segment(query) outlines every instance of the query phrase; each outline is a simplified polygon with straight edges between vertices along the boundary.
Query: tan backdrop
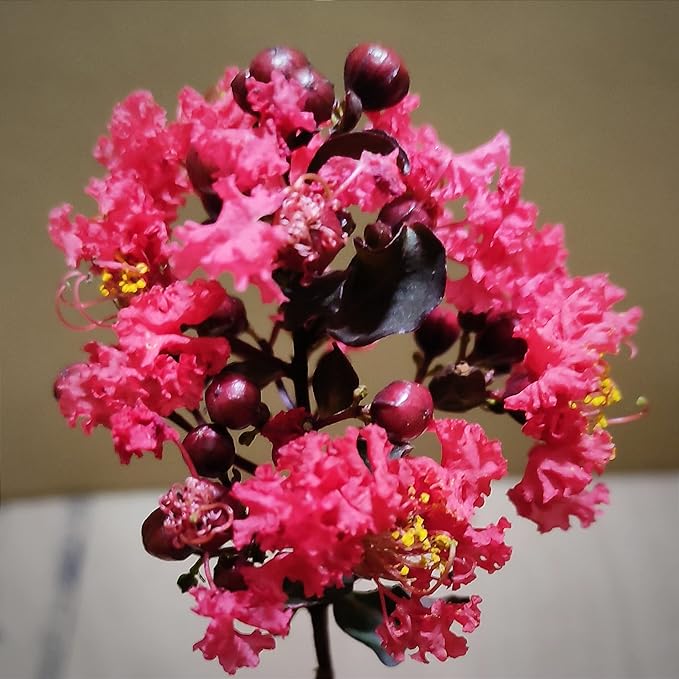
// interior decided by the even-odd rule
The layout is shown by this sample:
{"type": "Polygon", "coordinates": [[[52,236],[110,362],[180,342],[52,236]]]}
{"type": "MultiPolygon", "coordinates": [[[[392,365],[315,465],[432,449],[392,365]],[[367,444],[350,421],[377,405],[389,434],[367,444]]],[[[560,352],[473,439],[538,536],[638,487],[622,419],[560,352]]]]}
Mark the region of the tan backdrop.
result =
{"type": "MultiPolygon", "coordinates": [[[[65,200],[90,213],[94,208],[81,194],[87,178],[98,169],[88,155],[98,134],[104,130],[112,105],[135,87],[151,88],[163,105],[173,108],[175,92],[186,82],[205,89],[228,63],[246,64],[258,49],[280,42],[304,49],[317,67],[340,85],[344,54],[359,41],[380,40],[402,52],[423,102],[421,117],[437,125],[443,139],[459,150],[478,145],[502,127],[512,135],[514,162],[528,167],[526,195],[541,205],[543,220],[566,222],[573,273],[609,271],[616,282],[629,289],[629,304],[642,304],[647,312],[638,337],[640,356],[632,363],[619,362],[615,372],[632,410],[636,394],[649,396],[653,415],[643,423],[616,431],[619,452],[614,469],[668,469],[678,465],[676,397],[678,329],[676,297],[678,116],[679,106],[679,5],[672,3],[547,3],[346,2],[287,3],[281,2],[57,4],[4,3],[0,6],[1,148],[3,243],[2,489],[4,496],[169,483],[182,473],[174,456],[159,463],[149,458],[120,469],[105,432],[89,438],[66,428],[50,395],[53,376],[63,366],[80,358],[79,347],[86,339],[59,326],[52,309],[53,292],[65,266],[44,231],[48,208],[65,200]]],[[[374,354],[358,356],[359,369],[372,389],[394,378],[393,366],[403,364],[403,375],[411,375],[408,343],[396,338],[374,354]]],[[[507,437],[506,449],[513,461],[520,461],[527,447],[510,422],[486,419],[490,433],[507,437]]]]}

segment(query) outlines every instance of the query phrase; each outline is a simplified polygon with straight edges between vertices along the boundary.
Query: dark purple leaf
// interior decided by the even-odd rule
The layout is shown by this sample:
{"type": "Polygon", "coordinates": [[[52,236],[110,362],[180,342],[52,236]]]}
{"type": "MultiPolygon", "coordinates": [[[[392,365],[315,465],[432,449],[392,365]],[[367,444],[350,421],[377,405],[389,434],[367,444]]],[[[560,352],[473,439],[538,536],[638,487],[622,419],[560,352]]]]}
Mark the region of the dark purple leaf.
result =
{"type": "Polygon", "coordinates": [[[348,359],[335,344],[332,350],[323,355],[319,360],[312,379],[312,387],[318,407],[318,413],[320,417],[325,417],[338,412],[352,405],[354,391],[359,383],[359,378],[348,359]]]}
{"type": "Polygon", "coordinates": [[[246,377],[257,386],[261,389],[270,383],[286,374],[286,364],[276,357],[262,354],[260,356],[240,362],[232,363],[226,367],[225,372],[237,373],[246,377]]]}
{"type": "MultiPolygon", "coordinates": [[[[352,592],[333,600],[333,612],[335,620],[340,628],[348,635],[369,647],[377,656],[382,663],[387,666],[394,666],[399,663],[383,648],[381,640],[376,631],[383,621],[383,617],[379,594],[376,590],[372,592],[352,592]]],[[[387,613],[393,611],[394,605],[390,598],[386,598],[387,613]]]]}
{"type": "Polygon", "coordinates": [[[364,346],[388,335],[411,332],[417,328],[425,316],[439,304],[443,296],[446,280],[446,258],[443,246],[433,233],[422,225],[402,226],[393,239],[384,248],[372,249],[357,239],[356,243],[357,253],[347,269],[347,276],[336,302],[336,312],[329,317],[329,335],[351,346],[364,346]]]}
{"type": "Polygon", "coordinates": [[[484,403],[487,397],[486,386],[484,373],[480,369],[474,368],[462,363],[455,367],[451,366],[440,374],[431,379],[429,387],[436,409],[451,412],[463,412],[484,403]]]}
{"type": "Polygon", "coordinates": [[[382,155],[388,155],[398,148],[397,165],[403,174],[408,174],[410,170],[410,163],[407,155],[396,139],[380,130],[364,130],[364,131],[340,133],[332,135],[317,151],[310,163],[307,172],[316,174],[324,164],[331,158],[337,156],[352,158],[358,160],[364,151],[382,155]]]}

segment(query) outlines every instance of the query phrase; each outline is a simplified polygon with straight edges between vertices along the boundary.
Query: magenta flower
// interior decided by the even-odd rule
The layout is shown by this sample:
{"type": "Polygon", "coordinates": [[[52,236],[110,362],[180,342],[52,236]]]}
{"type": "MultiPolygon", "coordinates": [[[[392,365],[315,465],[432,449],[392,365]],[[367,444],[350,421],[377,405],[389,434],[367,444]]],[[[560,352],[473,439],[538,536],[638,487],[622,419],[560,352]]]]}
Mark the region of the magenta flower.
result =
{"type": "Polygon", "coordinates": [[[110,429],[115,451],[124,465],[148,452],[161,458],[166,442],[174,443],[188,468],[188,478],[171,486],[141,527],[146,551],[163,560],[196,559],[177,584],[195,599],[194,612],[209,619],[204,637],[193,646],[229,673],[259,664],[259,654],[287,634],[294,610],[309,609],[319,664],[317,679],[333,679],[325,618],[330,607],[341,630],[370,647],[384,663],[461,657],[480,618],[480,598],[459,593],[483,571],[494,574],[510,559],[507,517],[479,526],[475,514],[508,468],[499,443],[462,417],[475,408],[514,418],[532,443],[522,478],[508,493],[519,515],[532,520],[540,532],[569,528],[574,517],[587,527],[609,500],[607,488],[596,480],[616,454],[609,426],[636,419],[646,412],[611,417],[622,397],[607,357],[632,344],[642,311],[617,309],[625,294],[602,274],[575,278],[569,273],[563,226],[538,224],[538,207],[523,197],[524,170],[511,164],[509,138],[503,131],[477,149],[461,152],[444,145],[433,127],[412,122],[420,97],[409,93],[410,75],[400,55],[379,44],[355,46],[345,61],[343,95],[296,49],[279,46],[260,51],[243,70],[231,66],[205,96],[187,86],[179,93],[176,120],[170,121],[148,91],[134,92],[118,105],[93,154],[106,171],[84,189],[97,205],[93,216],[77,214],[65,203],[49,214],[49,235],[69,267],[56,294],[58,316],[70,328],[112,330],[112,343],[86,342],[86,359],[61,371],[54,394],[67,421],[89,433],[98,425],[110,429]],[[383,337],[412,333],[414,366],[409,376],[395,360],[393,377],[371,393],[352,365],[353,349],[377,350],[383,337]],[[270,308],[270,333],[251,327],[243,300],[228,294],[229,284],[240,294],[254,287],[270,308]],[[417,448],[427,430],[439,441],[440,463],[417,448]],[[272,462],[255,464],[248,451],[263,440],[272,462]],[[186,220],[178,211],[191,200],[204,216],[186,220]],[[349,420],[356,424],[330,436],[324,429],[349,420]],[[265,403],[272,393],[281,399],[278,407],[265,403]]]}

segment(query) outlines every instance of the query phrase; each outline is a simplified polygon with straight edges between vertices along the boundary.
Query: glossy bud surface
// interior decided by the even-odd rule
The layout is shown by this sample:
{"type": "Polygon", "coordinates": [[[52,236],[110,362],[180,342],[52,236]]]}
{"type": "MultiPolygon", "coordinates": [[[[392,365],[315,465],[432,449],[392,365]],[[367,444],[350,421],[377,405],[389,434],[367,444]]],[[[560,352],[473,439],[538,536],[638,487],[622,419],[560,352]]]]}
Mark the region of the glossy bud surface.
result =
{"type": "Polygon", "coordinates": [[[415,340],[418,346],[429,359],[443,354],[455,343],[459,336],[460,329],[456,313],[439,306],[428,315],[414,333],[415,340]]]}
{"type": "Polygon", "coordinates": [[[261,391],[253,382],[238,374],[228,373],[216,377],[211,383],[206,391],[205,401],[208,412],[213,421],[223,426],[233,429],[241,429],[256,423],[261,416],[261,391]]]}
{"type": "Polygon", "coordinates": [[[402,100],[409,90],[410,81],[408,72],[400,57],[395,51],[378,44],[361,44],[352,50],[346,58],[344,70],[344,80],[346,88],[354,91],[361,101],[364,111],[377,111],[393,106],[402,100]]]}
{"type": "Polygon", "coordinates": [[[194,463],[196,469],[200,475],[214,478],[226,472],[233,464],[235,453],[234,443],[228,432],[222,431],[214,425],[205,424],[197,427],[186,436],[183,443],[184,447],[194,463]]]}
{"type": "Polygon", "coordinates": [[[384,428],[393,440],[403,441],[415,438],[425,431],[432,417],[434,408],[431,394],[427,388],[414,382],[404,381],[394,381],[377,394],[370,408],[370,412],[373,422],[384,428]]]}

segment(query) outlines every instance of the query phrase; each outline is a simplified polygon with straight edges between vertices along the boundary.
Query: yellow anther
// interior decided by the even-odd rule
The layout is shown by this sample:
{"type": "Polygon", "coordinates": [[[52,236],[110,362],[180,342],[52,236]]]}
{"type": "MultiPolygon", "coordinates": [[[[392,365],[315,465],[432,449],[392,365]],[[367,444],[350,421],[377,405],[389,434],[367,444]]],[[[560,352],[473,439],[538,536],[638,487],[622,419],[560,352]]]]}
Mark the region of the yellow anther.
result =
{"type": "Polygon", "coordinates": [[[449,547],[452,543],[452,539],[443,534],[437,534],[434,538],[434,543],[441,548],[445,549],[449,547]]]}
{"type": "Polygon", "coordinates": [[[410,569],[407,565],[403,565],[400,570],[400,574],[404,576],[408,575],[410,569]]]}
{"type": "Polygon", "coordinates": [[[431,548],[431,544],[429,540],[427,539],[425,539],[422,544],[422,545],[425,550],[429,550],[431,548]]]}
{"type": "Polygon", "coordinates": [[[411,528],[410,530],[406,531],[401,538],[403,545],[407,547],[411,547],[415,541],[415,537],[414,532],[411,528]]]}
{"type": "Polygon", "coordinates": [[[420,501],[424,504],[425,504],[429,503],[430,499],[430,494],[426,492],[422,492],[420,495],[420,501]]]}
{"type": "Polygon", "coordinates": [[[394,531],[393,531],[391,535],[394,540],[397,540],[400,536],[400,531],[396,530],[394,531]]]}

